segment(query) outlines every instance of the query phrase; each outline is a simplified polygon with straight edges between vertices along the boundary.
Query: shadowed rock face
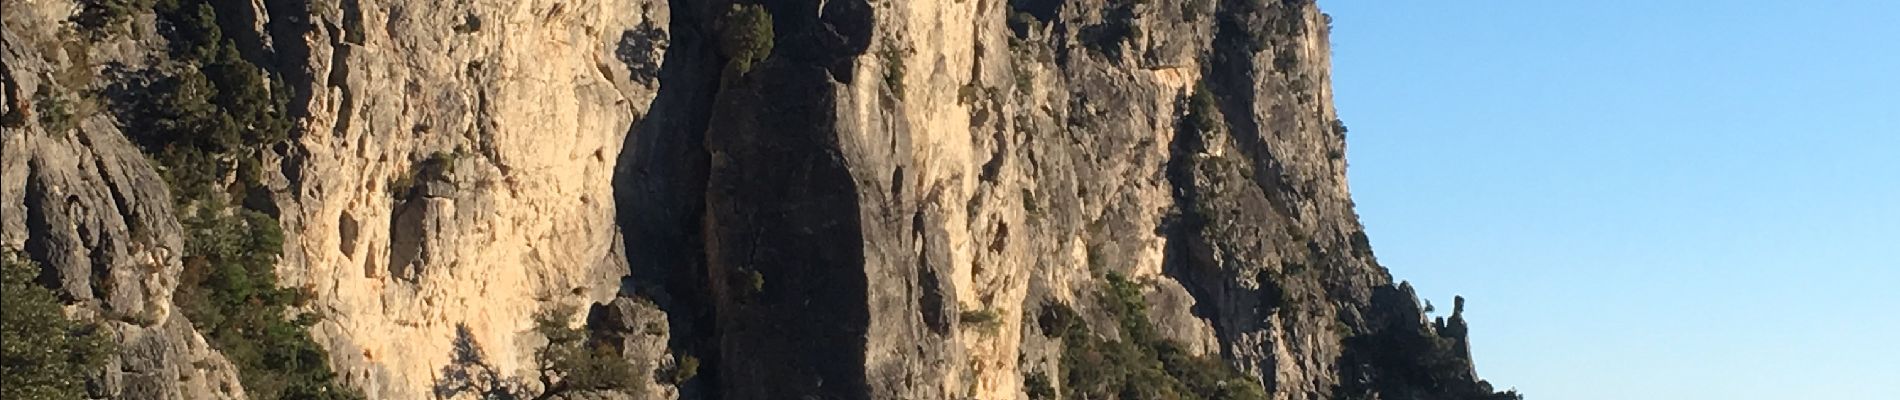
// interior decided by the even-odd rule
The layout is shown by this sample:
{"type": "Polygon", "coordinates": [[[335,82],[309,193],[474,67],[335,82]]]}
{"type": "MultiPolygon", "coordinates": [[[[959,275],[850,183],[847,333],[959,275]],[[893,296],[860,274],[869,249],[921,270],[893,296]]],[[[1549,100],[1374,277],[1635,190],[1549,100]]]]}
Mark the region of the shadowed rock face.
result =
{"type": "Polygon", "coordinates": [[[212,349],[171,301],[182,268],[183,230],[174,215],[171,192],[140,150],[122,134],[101,103],[83,99],[78,92],[105,89],[123,71],[145,67],[143,56],[156,51],[150,44],[121,39],[90,48],[62,46],[71,37],[61,32],[70,2],[10,2],[0,12],[0,115],[8,116],[0,132],[0,247],[21,251],[44,268],[39,279],[69,304],[70,317],[102,326],[121,350],[91,379],[89,390],[93,396],[144,399],[242,398],[245,394],[229,361],[212,349]],[[90,83],[79,78],[93,75],[104,75],[90,83]]]}
{"type": "MultiPolygon", "coordinates": [[[[422,398],[441,393],[441,376],[477,347],[490,381],[535,376],[530,315],[557,305],[598,304],[584,322],[655,374],[641,398],[1012,399],[1024,397],[1028,375],[1065,397],[1063,335],[1033,321],[1058,304],[1105,339],[1122,335],[1100,297],[1111,274],[1135,281],[1156,334],[1188,354],[1222,359],[1275,399],[1457,399],[1495,396],[1472,370],[1462,314],[1436,325],[1375,260],[1345,184],[1344,129],[1332,107],[1327,18],[1310,0],[972,0],[968,1],[630,0],[471,2],[346,0],[234,3],[218,11],[243,57],[283,76],[295,128],[286,143],[248,154],[264,165],[259,190],[244,203],[274,214],[286,232],[279,282],[315,295],[302,309],[324,316],[312,329],[342,381],[375,398],[422,398]],[[737,69],[721,42],[743,30],[725,17],[754,4],[770,16],[771,45],[763,58],[737,69]],[[700,363],[694,378],[675,383],[670,377],[686,356],[700,363]]],[[[169,305],[179,267],[180,231],[163,179],[117,128],[138,117],[111,110],[87,117],[68,135],[33,117],[6,128],[3,239],[49,267],[46,281],[95,318],[110,320],[132,350],[103,386],[135,398],[243,397],[232,372],[169,305]]],[[[6,8],[5,111],[42,109],[30,100],[37,88],[82,89],[41,78],[74,65],[98,67],[162,51],[163,42],[122,37],[82,58],[13,45],[51,40],[67,1],[44,0],[6,8]]],[[[92,86],[134,88],[138,78],[114,75],[92,86]]]]}

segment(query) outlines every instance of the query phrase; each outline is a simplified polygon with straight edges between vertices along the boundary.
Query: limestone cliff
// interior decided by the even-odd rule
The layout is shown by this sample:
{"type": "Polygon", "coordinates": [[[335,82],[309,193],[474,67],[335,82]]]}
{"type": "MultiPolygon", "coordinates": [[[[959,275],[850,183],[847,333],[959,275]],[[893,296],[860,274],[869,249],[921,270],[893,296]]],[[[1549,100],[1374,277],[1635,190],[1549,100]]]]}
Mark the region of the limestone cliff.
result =
{"type": "Polygon", "coordinates": [[[552,304],[602,303],[613,299],[627,270],[615,216],[611,175],[626,132],[647,111],[659,83],[653,75],[666,44],[667,6],[654,1],[507,1],[467,2],[346,0],[312,5],[312,15],[283,15],[294,22],[272,38],[280,52],[299,56],[284,61],[299,91],[300,131],[285,153],[278,196],[289,241],[282,272],[289,283],[315,288],[315,308],[328,317],[314,329],[347,380],[377,398],[423,398],[451,357],[456,329],[464,327],[501,371],[527,371],[530,315],[552,304]]]}
{"type": "Polygon", "coordinates": [[[1215,355],[1250,375],[1275,398],[1461,398],[1492,394],[1472,373],[1429,366],[1444,338],[1426,322],[1408,288],[1398,287],[1374,260],[1345,183],[1344,126],[1334,117],[1329,86],[1328,18],[1309,1],[1200,1],[1176,2],[1019,0],[944,2],[766,2],[776,37],[769,56],[746,70],[710,76],[736,55],[692,34],[721,34],[722,2],[675,9],[675,44],[661,80],[694,95],[661,95],[655,107],[696,110],[634,130],[638,143],[667,142],[622,164],[641,172],[620,188],[637,280],[648,275],[663,283],[648,290],[672,310],[691,351],[715,355],[719,380],[707,386],[725,398],[833,397],[846,398],[1013,398],[1026,393],[1025,376],[1063,376],[1063,339],[1032,322],[1049,306],[1076,307],[1093,325],[1113,327],[1096,294],[1115,276],[1139,283],[1152,322],[1191,353],[1215,355]],[[1400,342],[1418,358],[1376,356],[1400,342]]]}
{"type": "MultiPolygon", "coordinates": [[[[532,315],[555,306],[596,304],[584,320],[642,368],[637,398],[1080,398],[1091,389],[1077,342],[1159,344],[1134,354],[1195,356],[1273,399],[1503,399],[1472,372],[1461,316],[1431,324],[1412,293],[1377,266],[1345,182],[1345,130],[1331,106],[1328,18],[1311,0],[960,0],[956,1],[660,0],[271,0],[213,3],[225,38],[265,75],[279,78],[289,132],[233,158],[223,182],[257,181],[237,202],[274,218],[285,236],[274,268],[279,285],[309,294],[297,307],[340,381],[372,398],[440,398],[451,366],[476,353],[502,375],[526,379],[536,373],[532,315]]],[[[164,174],[120,128],[142,126],[125,110],[83,111],[72,128],[24,116],[4,134],[4,241],[45,264],[79,317],[108,319],[137,356],[98,378],[115,398],[245,397],[234,370],[172,306],[184,244],[164,174]]],[[[35,93],[111,88],[146,78],[108,73],[97,83],[62,82],[63,71],[137,70],[166,62],[167,21],[135,7],[128,34],[88,40],[61,36],[92,2],[8,0],[2,110],[13,116],[47,112],[35,93]]]]}
{"type": "Polygon", "coordinates": [[[0,107],[6,116],[0,142],[0,246],[23,252],[45,267],[40,278],[65,299],[69,316],[102,324],[121,350],[92,380],[92,393],[117,398],[163,399],[244,398],[235,370],[193,327],[192,321],[174,309],[171,298],[179,283],[183,235],[165,182],[133,143],[120,132],[114,118],[79,93],[107,87],[98,76],[147,65],[152,47],[124,37],[87,46],[72,44],[75,33],[65,22],[76,7],[69,1],[8,1],[0,13],[0,107]]]}

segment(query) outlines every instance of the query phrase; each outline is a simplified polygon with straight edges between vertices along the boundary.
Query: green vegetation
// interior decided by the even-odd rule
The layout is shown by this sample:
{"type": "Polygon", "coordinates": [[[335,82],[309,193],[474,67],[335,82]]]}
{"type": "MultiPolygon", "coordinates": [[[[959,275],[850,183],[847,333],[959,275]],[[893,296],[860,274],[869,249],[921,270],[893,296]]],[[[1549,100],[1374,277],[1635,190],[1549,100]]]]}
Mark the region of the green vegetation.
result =
{"type": "Polygon", "coordinates": [[[1036,371],[1024,375],[1024,384],[1025,392],[1030,400],[1055,400],[1057,397],[1055,389],[1047,374],[1041,371],[1036,371]]]}
{"type": "Polygon", "coordinates": [[[1216,100],[1211,92],[1205,85],[1205,84],[1198,85],[1188,102],[1187,119],[1188,127],[1194,131],[1204,133],[1217,131],[1221,126],[1220,116],[1216,100]]]}
{"type": "Polygon", "coordinates": [[[732,285],[736,287],[740,294],[739,299],[750,299],[762,293],[765,285],[765,278],[759,271],[755,270],[742,268],[735,273],[729,276],[732,285]]]}
{"type": "Polygon", "coordinates": [[[980,310],[968,310],[962,311],[959,315],[959,322],[963,325],[976,328],[986,332],[992,332],[1000,326],[1000,317],[999,313],[992,309],[982,309],[980,310]]]}
{"type": "Polygon", "coordinates": [[[1068,399],[1192,399],[1225,400],[1266,399],[1265,394],[1259,384],[1214,355],[1192,356],[1178,344],[1161,337],[1147,317],[1146,303],[1137,284],[1111,272],[1107,278],[1108,286],[1098,299],[1104,310],[1117,324],[1120,340],[1108,340],[1093,333],[1073,311],[1062,305],[1052,305],[1045,309],[1040,322],[1046,334],[1060,334],[1063,342],[1063,388],[1068,399]]]}
{"type": "Polygon", "coordinates": [[[748,73],[754,64],[766,58],[770,53],[774,45],[774,36],[772,16],[764,7],[756,4],[734,4],[731,9],[717,21],[716,28],[719,32],[718,43],[720,51],[729,58],[728,68],[740,75],[748,73]]]}
{"type": "Polygon", "coordinates": [[[153,99],[143,104],[144,126],[136,137],[166,169],[166,174],[181,202],[212,201],[219,188],[241,193],[256,185],[255,179],[240,179],[231,187],[214,187],[228,176],[255,177],[257,163],[228,161],[249,157],[256,150],[285,140],[290,127],[287,115],[287,91],[278,78],[242,59],[232,41],[223,36],[212,7],[202,0],[162,0],[155,6],[160,20],[172,27],[173,55],[182,65],[152,86],[153,99]]]}
{"type": "Polygon", "coordinates": [[[63,96],[53,93],[47,85],[42,85],[35,93],[33,102],[38,110],[38,118],[42,127],[51,135],[58,137],[67,135],[76,125],[72,102],[68,100],[63,96]]]}
{"type": "Polygon", "coordinates": [[[676,385],[689,381],[697,375],[700,364],[700,360],[696,357],[689,355],[678,358],[674,366],[665,375],[663,382],[676,385]]]}
{"type": "Polygon", "coordinates": [[[451,363],[443,368],[433,390],[438,398],[459,398],[469,392],[482,399],[557,399],[600,398],[609,393],[619,393],[642,399],[642,385],[637,373],[644,370],[621,355],[617,346],[598,337],[590,336],[588,331],[568,325],[578,310],[574,307],[562,306],[536,314],[534,332],[547,340],[534,354],[538,373],[538,386],[533,387],[519,379],[504,378],[497,368],[486,361],[483,351],[470,335],[466,326],[458,326],[451,363]]]}
{"type": "Polygon", "coordinates": [[[281,250],[283,239],[276,220],[253,210],[238,209],[232,214],[201,214],[188,217],[184,222],[189,237],[184,270],[173,300],[209,341],[237,366],[241,382],[251,397],[262,399],[340,399],[361,398],[337,382],[328,367],[326,352],[309,338],[307,328],[318,320],[314,314],[302,314],[294,319],[287,319],[291,306],[309,300],[304,292],[278,287],[274,271],[275,259],[281,250]]]}
{"type": "Polygon", "coordinates": [[[318,315],[293,313],[293,308],[309,300],[309,292],[279,288],[274,269],[284,243],[278,221],[264,212],[230,205],[231,201],[259,189],[262,166],[255,153],[287,139],[289,128],[287,90],[278,77],[241,58],[234,41],[222,34],[214,7],[206,0],[160,0],[152,6],[173,47],[172,56],[177,65],[150,87],[151,99],[138,103],[139,129],[128,129],[161,166],[178,204],[177,209],[186,231],[185,267],[173,300],[199,331],[237,367],[241,383],[250,397],[258,399],[347,399],[363,397],[339,382],[329,367],[327,352],[310,339],[308,327],[317,321],[318,315]]]}
{"type": "Polygon", "coordinates": [[[608,392],[630,392],[640,388],[636,373],[639,369],[618,352],[616,348],[598,340],[590,340],[587,331],[568,325],[577,310],[572,307],[558,307],[537,316],[535,331],[549,341],[534,353],[539,366],[542,393],[529,398],[538,399],[569,398],[581,395],[608,392]]]}
{"type": "Polygon", "coordinates": [[[97,324],[72,322],[62,313],[62,304],[51,290],[34,282],[41,270],[40,266],[11,249],[0,250],[0,399],[75,399],[88,398],[83,384],[88,373],[102,368],[107,355],[113,352],[110,342],[105,339],[97,324]]]}
{"type": "Polygon", "coordinates": [[[153,7],[153,0],[80,0],[80,12],[72,18],[72,22],[95,39],[105,39],[129,32],[126,24],[138,13],[153,7]]]}

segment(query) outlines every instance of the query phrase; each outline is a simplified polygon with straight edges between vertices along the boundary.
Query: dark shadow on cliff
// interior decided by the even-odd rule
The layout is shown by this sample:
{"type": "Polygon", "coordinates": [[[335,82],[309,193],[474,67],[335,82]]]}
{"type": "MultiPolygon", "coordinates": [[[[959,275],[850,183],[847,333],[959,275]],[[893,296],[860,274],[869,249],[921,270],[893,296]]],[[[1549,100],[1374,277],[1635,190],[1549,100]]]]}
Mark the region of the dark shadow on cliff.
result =
{"type": "MultiPolygon", "coordinates": [[[[1195,179],[1196,155],[1207,151],[1207,136],[1211,136],[1218,116],[1203,114],[1212,110],[1203,106],[1197,106],[1196,102],[1211,99],[1212,93],[1198,89],[1194,95],[1182,101],[1190,111],[1176,123],[1175,133],[1169,144],[1169,156],[1165,171],[1177,211],[1165,216],[1156,233],[1167,238],[1162,260],[1163,273],[1181,282],[1195,300],[1195,306],[1191,309],[1196,317],[1211,320],[1218,315],[1207,307],[1213,300],[1208,289],[1194,283],[1208,280],[1198,279],[1201,268],[1217,268],[1210,265],[1213,260],[1197,259],[1193,255],[1208,255],[1206,240],[1200,236],[1209,218],[1199,207],[1203,198],[1195,179]]],[[[1214,324],[1218,330],[1222,324],[1214,324]]]]}
{"type": "Polygon", "coordinates": [[[669,37],[656,39],[649,28],[622,34],[623,48],[615,52],[634,74],[634,81],[650,81],[655,72],[661,85],[646,115],[636,122],[625,139],[614,169],[613,185],[617,211],[631,272],[622,282],[622,295],[649,298],[667,314],[671,328],[669,345],[676,354],[697,356],[704,363],[703,374],[680,387],[680,398],[718,398],[718,354],[712,299],[706,271],[702,221],[708,160],[703,141],[723,61],[713,52],[706,3],[688,0],[673,0],[669,37]],[[629,41],[667,40],[669,46],[660,61],[625,44],[629,41]]]}
{"type": "Polygon", "coordinates": [[[866,362],[870,309],[859,182],[852,176],[853,161],[841,141],[851,127],[841,126],[839,84],[854,57],[863,56],[870,39],[871,6],[861,1],[841,0],[814,7],[802,2],[768,0],[770,44],[749,40],[761,30],[747,11],[735,10],[721,19],[732,29],[721,53],[756,57],[759,43],[770,49],[765,58],[727,64],[705,133],[705,150],[713,155],[705,182],[706,268],[715,299],[721,398],[734,399],[822,398],[827,399],[871,399],[866,362]]]}

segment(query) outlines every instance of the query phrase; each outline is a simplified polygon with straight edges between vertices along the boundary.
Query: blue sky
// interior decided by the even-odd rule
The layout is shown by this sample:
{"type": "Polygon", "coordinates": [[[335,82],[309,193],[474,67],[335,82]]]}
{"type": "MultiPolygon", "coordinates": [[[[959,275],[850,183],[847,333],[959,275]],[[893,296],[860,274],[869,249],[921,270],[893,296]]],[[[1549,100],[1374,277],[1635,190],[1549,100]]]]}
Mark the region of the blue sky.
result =
{"type": "Polygon", "coordinates": [[[1535,400],[1668,399],[1900,399],[1900,153],[1900,1],[1414,1],[1320,0],[1333,17],[1334,86],[1341,117],[1349,127],[1349,176],[1360,212],[1381,262],[1440,305],[1456,294],[1467,296],[1479,373],[1502,387],[1515,386],[1535,400]]]}

